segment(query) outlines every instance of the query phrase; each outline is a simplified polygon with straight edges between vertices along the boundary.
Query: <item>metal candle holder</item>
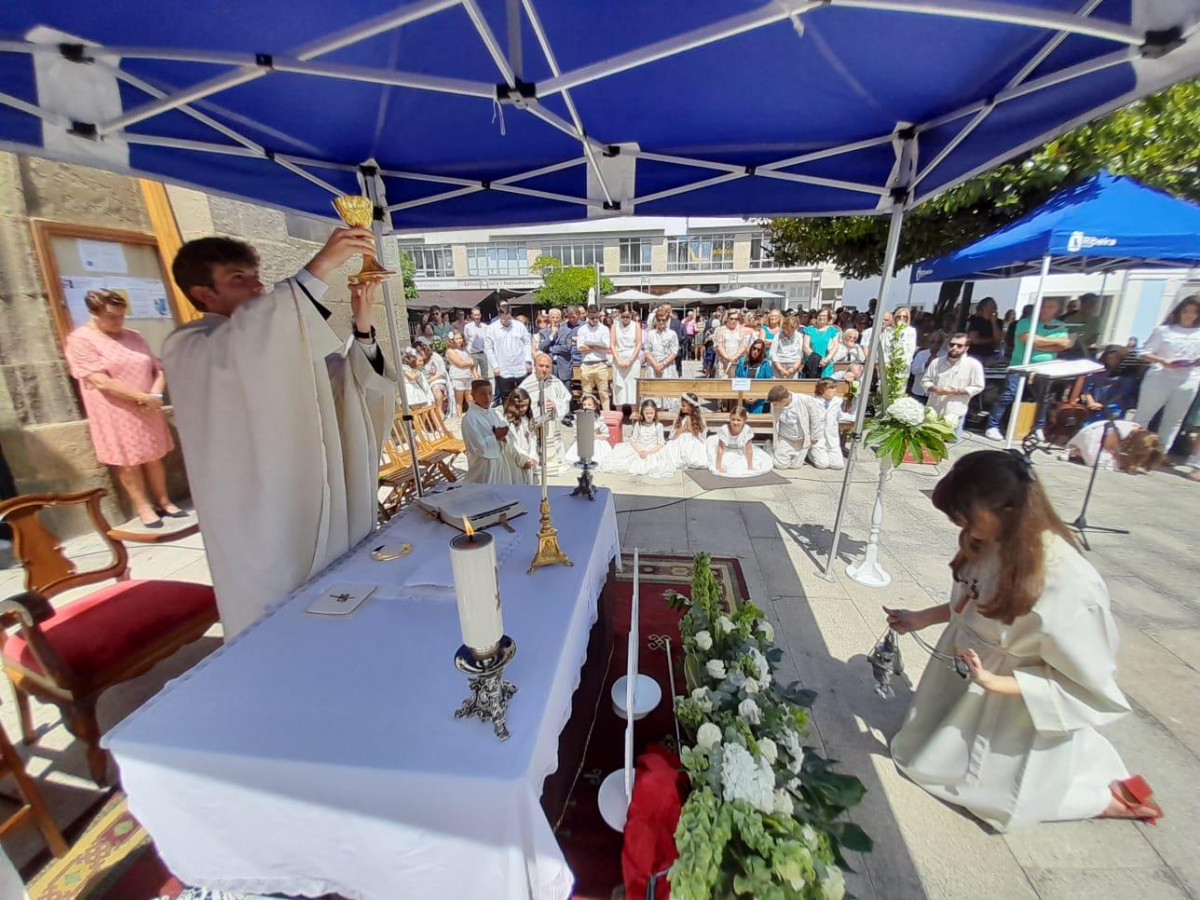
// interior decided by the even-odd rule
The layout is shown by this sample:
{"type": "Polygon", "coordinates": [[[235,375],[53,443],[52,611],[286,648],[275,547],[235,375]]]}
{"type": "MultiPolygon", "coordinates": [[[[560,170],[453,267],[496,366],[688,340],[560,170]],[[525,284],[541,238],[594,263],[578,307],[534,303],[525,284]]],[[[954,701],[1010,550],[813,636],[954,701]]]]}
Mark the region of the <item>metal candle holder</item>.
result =
{"type": "Polygon", "coordinates": [[[471,694],[453,714],[456,719],[473,717],[492,724],[497,738],[503,742],[511,736],[506,724],[508,700],[518,691],[518,687],[503,678],[504,669],[516,654],[516,644],[508,635],[503,635],[493,651],[481,654],[464,643],[455,654],[455,666],[467,676],[471,694]]]}
{"type": "Polygon", "coordinates": [[[595,488],[591,473],[592,469],[598,468],[598,464],[590,460],[582,460],[574,465],[582,470],[578,480],[576,488],[572,491],[571,496],[586,496],[589,501],[594,501],[595,492],[595,488]]]}

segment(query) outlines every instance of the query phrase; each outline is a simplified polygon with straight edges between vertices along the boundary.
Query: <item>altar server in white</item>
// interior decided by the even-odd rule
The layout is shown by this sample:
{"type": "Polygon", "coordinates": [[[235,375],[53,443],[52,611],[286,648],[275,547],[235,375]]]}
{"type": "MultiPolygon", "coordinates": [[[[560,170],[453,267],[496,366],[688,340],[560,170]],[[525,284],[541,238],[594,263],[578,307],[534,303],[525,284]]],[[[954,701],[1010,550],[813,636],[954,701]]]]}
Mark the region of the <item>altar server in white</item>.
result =
{"type": "Polygon", "coordinates": [[[890,745],[898,769],[938,799],[963,808],[998,830],[1044,822],[1107,817],[1155,820],[1163,814],[1142,777],[1130,777],[1117,751],[1097,730],[1127,713],[1129,706],[1116,682],[1117,631],[1104,581],[1077,549],[1076,540],[1054,511],[1027,458],[1002,451],[980,451],[963,456],[934,490],[933,504],[961,528],[959,551],[951,563],[955,584],[947,604],[919,611],[887,610],[889,625],[902,633],[946,623],[936,650],[963,662],[969,677],[964,680],[940,658],[929,659],[903,726],[890,745]]]}
{"type": "Polygon", "coordinates": [[[492,407],[492,385],[490,381],[479,379],[472,383],[471,404],[462,419],[462,437],[466,447],[468,471],[464,480],[469,483],[502,484],[513,484],[504,456],[502,443],[507,439],[508,425],[499,409],[492,407]]]}
{"type": "Polygon", "coordinates": [[[802,467],[811,447],[822,429],[822,421],[818,404],[809,396],[790,392],[784,385],[774,385],[768,395],[773,417],[773,459],[775,467],[783,469],[802,467]]]}
{"type": "Polygon", "coordinates": [[[549,354],[538,353],[534,355],[534,371],[518,385],[532,398],[535,418],[538,414],[537,405],[540,398],[544,408],[544,412],[549,418],[546,424],[547,448],[547,474],[556,475],[561,471],[564,451],[561,420],[570,411],[571,395],[566,386],[552,374],[553,360],[549,354]]]}
{"type": "Polygon", "coordinates": [[[175,330],[164,344],[163,361],[226,638],[234,637],[373,529],[377,516],[377,476],[381,446],[394,418],[396,383],[383,375],[383,360],[372,323],[373,286],[351,288],[355,339],[343,340],[325,323],[330,314],[319,302],[334,271],[355,254],[376,252],[374,236],[365,229],[337,229],[304,269],[268,291],[259,278],[259,260],[253,248],[231,238],[211,237],[185,243],[171,267],[181,291],[204,316],[175,330]]]}

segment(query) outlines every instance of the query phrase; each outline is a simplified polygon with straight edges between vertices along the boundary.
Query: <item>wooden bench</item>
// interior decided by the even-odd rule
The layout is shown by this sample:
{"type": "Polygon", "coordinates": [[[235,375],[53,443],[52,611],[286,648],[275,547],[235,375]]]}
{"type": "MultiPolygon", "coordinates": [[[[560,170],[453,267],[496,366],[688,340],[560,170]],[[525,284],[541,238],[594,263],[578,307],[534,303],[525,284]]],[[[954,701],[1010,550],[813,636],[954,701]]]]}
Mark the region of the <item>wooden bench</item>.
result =
{"type": "MultiPolygon", "coordinates": [[[[733,391],[731,379],[684,378],[666,379],[642,379],[638,380],[638,403],[650,398],[663,407],[664,401],[677,401],[682,394],[689,392],[696,394],[705,405],[705,417],[710,425],[719,425],[728,422],[729,412],[713,407],[722,401],[740,401],[744,404],[766,399],[774,385],[783,385],[792,393],[814,395],[818,379],[752,379],[749,391],[733,391]]],[[[770,411],[749,414],[747,424],[757,433],[769,434],[772,430],[772,417],[770,411]]],[[[666,424],[673,423],[678,407],[660,410],[660,419],[666,424]]],[[[839,397],[848,396],[848,386],[839,381],[835,389],[839,397]]]]}

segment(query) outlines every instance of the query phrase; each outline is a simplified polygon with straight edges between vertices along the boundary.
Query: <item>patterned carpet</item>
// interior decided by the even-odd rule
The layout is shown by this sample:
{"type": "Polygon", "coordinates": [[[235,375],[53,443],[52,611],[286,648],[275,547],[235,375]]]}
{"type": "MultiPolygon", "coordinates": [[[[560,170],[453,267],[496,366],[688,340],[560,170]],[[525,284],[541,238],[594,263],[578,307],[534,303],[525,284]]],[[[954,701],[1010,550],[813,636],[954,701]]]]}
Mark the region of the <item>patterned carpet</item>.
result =
{"type": "MultiPolygon", "coordinates": [[[[248,900],[252,898],[186,887],[170,874],[155,850],[151,838],[129,811],[125,795],[118,790],[105,802],[66,856],[49,864],[29,883],[30,900],[248,900]]],[[[597,788],[603,776],[621,765],[623,721],[616,716],[608,699],[612,683],[624,672],[624,645],[629,631],[632,571],[627,553],[625,571],[617,573],[612,629],[616,640],[610,658],[596,662],[607,667],[603,693],[587,738],[586,751],[563,815],[555,828],[564,853],[577,877],[575,897],[581,900],[610,900],[613,888],[621,883],[621,836],[602,823],[596,803],[597,788]]],[[[691,557],[641,551],[640,564],[642,648],[640,670],[664,686],[664,700],[655,711],[637,724],[637,752],[656,742],[676,747],[674,720],[667,688],[669,680],[665,638],[669,638],[676,692],[685,690],[676,613],[667,607],[665,596],[671,591],[690,593],[691,557]]],[[[745,582],[737,558],[715,557],[712,566],[724,600],[732,610],[748,598],[745,582]]]]}

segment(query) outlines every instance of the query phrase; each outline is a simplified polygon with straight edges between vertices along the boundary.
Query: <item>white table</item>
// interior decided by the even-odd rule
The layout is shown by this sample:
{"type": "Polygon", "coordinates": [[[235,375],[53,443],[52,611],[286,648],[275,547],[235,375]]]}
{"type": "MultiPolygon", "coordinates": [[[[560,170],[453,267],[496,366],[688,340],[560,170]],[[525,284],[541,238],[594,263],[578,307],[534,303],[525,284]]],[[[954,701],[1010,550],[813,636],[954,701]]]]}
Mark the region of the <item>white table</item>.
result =
{"type": "Polygon", "coordinates": [[[446,554],[454,530],[412,510],[394,520],[264,618],[165,689],[106,736],[134,814],[147,829],[170,870],[187,884],[232,891],[314,896],[335,892],[350,898],[567,898],[574,881],[538,801],[544,779],[557,768],[558,737],[568,718],[609,563],[620,552],[611,492],[599,490],[595,502],[568,497],[566,488],[552,488],[552,509],[561,544],[576,565],[525,572],[536,549],[538,489],[514,487],[530,513],[513,521],[515,539],[495,528],[506,631],[518,645],[505,676],[519,687],[507,713],[512,739],[500,743],[488,722],[452,718],[467,691],[466,679],[452,664],[460,636],[452,589],[411,586],[446,554]],[[378,583],[379,591],[348,617],[316,616],[305,611],[325,585],[340,581],[378,583]],[[413,555],[383,564],[369,559],[370,549],[397,537],[414,543],[413,555]]]}

